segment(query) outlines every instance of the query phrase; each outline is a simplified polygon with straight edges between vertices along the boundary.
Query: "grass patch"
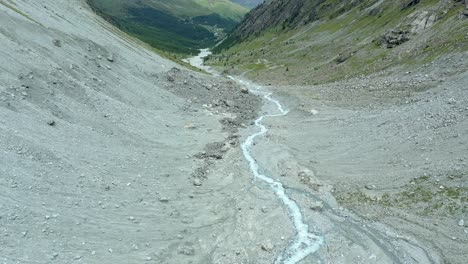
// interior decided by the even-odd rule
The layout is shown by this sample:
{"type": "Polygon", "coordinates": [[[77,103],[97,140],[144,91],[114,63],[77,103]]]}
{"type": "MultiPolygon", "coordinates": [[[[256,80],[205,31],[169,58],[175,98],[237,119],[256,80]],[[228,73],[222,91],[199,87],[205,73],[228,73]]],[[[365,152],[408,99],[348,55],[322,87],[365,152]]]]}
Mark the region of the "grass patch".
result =
{"type": "Polygon", "coordinates": [[[255,63],[257,64],[253,64],[245,65],[241,68],[249,70],[256,71],[262,70],[267,68],[265,64],[261,63],[255,63]]]}
{"type": "Polygon", "coordinates": [[[462,215],[468,213],[468,188],[462,187],[445,186],[441,188],[441,183],[434,181],[428,176],[422,176],[415,179],[408,184],[401,187],[402,191],[394,193],[385,193],[377,198],[369,196],[361,191],[343,193],[336,198],[342,204],[350,207],[361,206],[364,204],[388,208],[396,208],[417,214],[423,216],[435,215],[442,216],[452,215],[450,216],[462,215]]]}

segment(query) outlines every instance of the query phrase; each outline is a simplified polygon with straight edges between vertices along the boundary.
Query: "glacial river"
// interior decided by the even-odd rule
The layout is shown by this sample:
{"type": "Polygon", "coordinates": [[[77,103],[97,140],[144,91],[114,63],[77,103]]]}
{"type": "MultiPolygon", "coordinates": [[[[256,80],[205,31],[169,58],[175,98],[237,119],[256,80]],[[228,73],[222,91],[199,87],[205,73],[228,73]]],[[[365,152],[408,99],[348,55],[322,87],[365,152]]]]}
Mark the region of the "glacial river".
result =
{"type": "MultiPolygon", "coordinates": [[[[260,140],[261,137],[266,134],[269,130],[262,122],[267,118],[279,118],[288,114],[288,110],[286,110],[280,102],[272,97],[272,93],[269,92],[263,87],[237,77],[229,76],[227,77],[246,87],[253,93],[263,97],[266,104],[272,104],[276,110],[272,113],[268,113],[259,117],[255,122],[257,129],[253,134],[249,135],[241,145],[243,155],[248,163],[254,181],[261,181],[268,185],[284,206],[290,219],[294,225],[296,233],[294,238],[284,250],[282,254],[276,258],[276,264],[294,264],[299,262],[309,255],[318,251],[324,240],[321,236],[311,233],[308,225],[304,222],[301,210],[296,202],[288,196],[282,183],[274,180],[272,176],[261,173],[261,171],[267,171],[260,167],[252,153],[252,147],[256,141],[260,140]]],[[[214,73],[210,67],[203,65],[204,57],[208,56],[212,53],[208,49],[205,49],[198,55],[185,61],[208,72],[214,73]]]]}

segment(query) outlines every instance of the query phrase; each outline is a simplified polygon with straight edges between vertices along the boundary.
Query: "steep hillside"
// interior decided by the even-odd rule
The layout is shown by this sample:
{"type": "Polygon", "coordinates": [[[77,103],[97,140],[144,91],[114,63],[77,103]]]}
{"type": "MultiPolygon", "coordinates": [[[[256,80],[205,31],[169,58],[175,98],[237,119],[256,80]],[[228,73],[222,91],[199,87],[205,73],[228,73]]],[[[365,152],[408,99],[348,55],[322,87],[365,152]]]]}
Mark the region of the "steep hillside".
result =
{"type": "Polygon", "coordinates": [[[236,29],[215,51],[222,54],[210,63],[217,65],[232,66],[240,71],[250,70],[251,76],[267,79],[271,76],[283,76],[282,80],[292,81],[297,84],[323,83],[378,71],[396,65],[412,67],[433,61],[442,54],[468,51],[467,41],[468,13],[462,0],[395,1],[361,0],[334,1],[330,0],[300,0],[282,1],[278,0],[266,2],[248,14],[241,24],[236,29]]]}
{"type": "Polygon", "coordinates": [[[121,29],[159,49],[166,51],[177,53],[195,53],[198,49],[214,45],[216,41],[224,37],[226,33],[231,31],[234,27],[243,17],[248,10],[227,0],[212,1],[202,0],[181,0],[173,1],[151,0],[119,0],[115,1],[103,0],[86,0],[99,14],[121,29]]]}
{"type": "MultiPolygon", "coordinates": [[[[255,96],[244,93],[232,82],[187,70],[153,53],[149,46],[123,33],[99,17],[82,0],[40,0],[28,1],[0,0],[0,230],[0,263],[94,263],[98,264],[161,263],[184,263],[192,260],[200,263],[215,249],[212,232],[203,228],[218,225],[227,215],[210,212],[213,208],[230,208],[231,202],[225,192],[238,192],[222,186],[223,194],[203,195],[193,183],[193,176],[207,166],[202,159],[194,158],[209,144],[222,147],[227,139],[235,145],[235,138],[227,131],[234,131],[237,124],[246,122],[257,113],[258,101],[255,96]],[[230,101],[229,107],[220,103],[210,108],[204,106],[221,100],[230,101]],[[242,105],[246,112],[240,113],[236,105],[242,105]]],[[[208,149],[217,157],[234,154],[227,142],[221,154],[216,146],[208,149]]],[[[217,188],[224,184],[217,178],[217,188]]],[[[204,177],[203,185],[210,186],[204,177]]],[[[219,175],[229,175],[219,171],[219,175]]]]}

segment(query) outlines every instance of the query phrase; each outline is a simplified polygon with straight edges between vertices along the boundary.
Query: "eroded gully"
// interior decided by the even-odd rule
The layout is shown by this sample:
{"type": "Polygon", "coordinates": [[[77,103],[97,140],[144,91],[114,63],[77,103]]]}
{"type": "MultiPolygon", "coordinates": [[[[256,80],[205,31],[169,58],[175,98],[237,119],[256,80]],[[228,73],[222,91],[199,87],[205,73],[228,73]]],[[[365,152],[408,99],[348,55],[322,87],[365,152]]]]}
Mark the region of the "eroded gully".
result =
{"type": "MultiPolygon", "coordinates": [[[[273,98],[271,93],[264,90],[262,87],[232,76],[227,77],[237,82],[246,87],[253,93],[264,97],[265,103],[273,105],[275,109],[273,113],[269,113],[261,116],[255,120],[255,124],[257,131],[247,137],[241,145],[243,155],[247,161],[253,177],[253,181],[261,181],[267,184],[283,204],[287,210],[288,215],[295,228],[296,234],[294,238],[280,256],[277,256],[276,263],[293,264],[297,263],[309,255],[318,251],[323,243],[323,237],[310,232],[309,227],[303,220],[303,215],[299,206],[286,192],[285,188],[281,182],[275,180],[270,176],[261,172],[266,170],[263,170],[258,163],[252,153],[252,147],[257,139],[268,132],[268,128],[262,123],[265,118],[279,118],[288,114],[288,110],[283,107],[279,101],[273,98]]],[[[211,54],[210,50],[201,50],[199,55],[186,60],[187,63],[216,75],[216,73],[203,64],[203,59],[211,54]]]]}

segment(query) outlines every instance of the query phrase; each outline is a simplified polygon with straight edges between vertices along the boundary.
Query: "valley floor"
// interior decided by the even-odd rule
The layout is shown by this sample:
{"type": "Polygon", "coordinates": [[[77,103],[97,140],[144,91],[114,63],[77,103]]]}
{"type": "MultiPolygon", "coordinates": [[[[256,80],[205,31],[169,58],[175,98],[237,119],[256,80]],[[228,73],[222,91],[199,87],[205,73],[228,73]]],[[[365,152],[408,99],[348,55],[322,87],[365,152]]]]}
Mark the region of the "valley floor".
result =
{"type": "MultiPolygon", "coordinates": [[[[324,237],[325,242],[318,252],[307,257],[302,263],[463,263],[467,256],[468,231],[465,226],[468,196],[466,159],[468,151],[468,93],[467,54],[452,54],[411,73],[398,69],[360,78],[318,86],[284,86],[266,85],[290,111],[286,116],[266,118],[264,122],[270,130],[254,144],[253,155],[264,173],[285,185],[287,194],[298,203],[311,232],[324,237]]],[[[223,189],[233,200],[233,212],[214,234],[216,238],[215,249],[209,253],[209,263],[273,263],[295,237],[294,230],[285,208],[267,185],[258,180],[252,182],[246,162],[235,148],[228,158],[230,166],[223,161],[211,169],[204,186],[210,190],[223,189]]],[[[266,102],[262,113],[275,114],[275,109],[266,102]]],[[[244,137],[258,131],[253,125],[243,131],[244,137]]]]}
{"type": "Polygon", "coordinates": [[[468,255],[468,230],[465,225],[468,209],[467,162],[468,156],[468,88],[467,54],[457,55],[445,60],[452,61],[451,75],[438,76],[430,71],[443,72],[434,66],[417,73],[391,73],[314,87],[271,87],[291,109],[291,113],[282,119],[272,119],[267,122],[272,129],[268,139],[257,146],[256,154],[262,164],[266,164],[290,189],[302,206],[311,224],[323,233],[327,241],[325,246],[316,256],[328,263],[464,263],[468,255]],[[434,78],[429,85],[418,78],[434,78]]]}

